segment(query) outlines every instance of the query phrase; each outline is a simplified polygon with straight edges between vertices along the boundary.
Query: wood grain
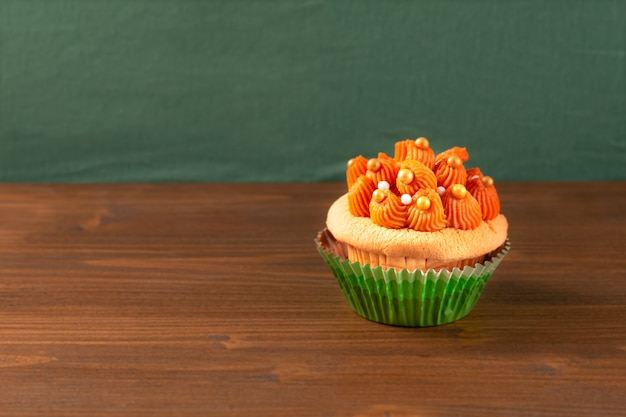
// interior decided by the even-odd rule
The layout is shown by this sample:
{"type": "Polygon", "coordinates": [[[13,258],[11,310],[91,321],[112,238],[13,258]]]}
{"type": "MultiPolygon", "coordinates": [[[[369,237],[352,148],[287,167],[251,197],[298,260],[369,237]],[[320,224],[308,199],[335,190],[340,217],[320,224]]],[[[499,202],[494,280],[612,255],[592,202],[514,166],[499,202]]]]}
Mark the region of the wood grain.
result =
{"type": "Polygon", "coordinates": [[[460,321],[440,327],[412,329],[385,326],[362,319],[350,310],[331,274],[313,246],[313,237],[323,227],[327,208],[344,190],[342,184],[110,184],[90,185],[0,184],[0,416],[173,416],[592,416],[626,416],[626,182],[610,183],[498,183],[513,248],[495,274],[472,313],[460,321]]]}

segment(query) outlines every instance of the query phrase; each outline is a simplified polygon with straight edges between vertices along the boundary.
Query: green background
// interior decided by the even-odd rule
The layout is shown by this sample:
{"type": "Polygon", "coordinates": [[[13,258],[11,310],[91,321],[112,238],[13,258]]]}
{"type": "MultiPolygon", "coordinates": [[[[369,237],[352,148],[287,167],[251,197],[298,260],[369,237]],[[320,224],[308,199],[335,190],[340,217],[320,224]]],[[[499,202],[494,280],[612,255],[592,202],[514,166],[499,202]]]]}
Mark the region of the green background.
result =
{"type": "Polygon", "coordinates": [[[498,180],[626,180],[626,1],[340,1],[67,0],[0,0],[0,181],[310,181],[343,179],[346,160],[355,155],[375,156],[378,151],[392,153],[394,141],[426,135],[437,152],[457,144],[470,150],[469,166],[477,165],[498,180]]]}

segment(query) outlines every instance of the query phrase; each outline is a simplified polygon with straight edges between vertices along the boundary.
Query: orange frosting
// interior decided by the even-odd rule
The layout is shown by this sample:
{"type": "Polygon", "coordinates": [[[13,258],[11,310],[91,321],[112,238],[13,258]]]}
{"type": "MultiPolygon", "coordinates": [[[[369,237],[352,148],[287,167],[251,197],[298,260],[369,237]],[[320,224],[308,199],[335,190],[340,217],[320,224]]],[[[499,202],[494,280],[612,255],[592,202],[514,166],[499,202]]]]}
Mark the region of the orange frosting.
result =
{"type": "Polygon", "coordinates": [[[447,220],[447,226],[463,230],[469,230],[477,228],[482,223],[482,216],[480,204],[461,184],[454,184],[448,188],[442,197],[442,201],[447,220]]]}
{"type": "Polygon", "coordinates": [[[403,141],[399,141],[395,143],[394,152],[394,158],[397,162],[401,162],[407,159],[407,156],[411,147],[415,146],[415,142],[411,139],[407,139],[403,141]]]}
{"type": "Polygon", "coordinates": [[[457,155],[451,155],[445,159],[436,164],[435,173],[437,180],[437,185],[442,186],[447,189],[449,187],[454,184],[465,184],[467,177],[466,171],[462,163],[462,159],[457,155]]]}
{"type": "Polygon", "coordinates": [[[483,175],[481,171],[478,167],[474,167],[467,169],[467,182],[472,181],[476,179],[472,177],[478,177],[478,179],[482,179],[483,175]]]}
{"type": "Polygon", "coordinates": [[[349,190],[359,177],[360,175],[364,175],[367,170],[367,159],[361,155],[356,157],[349,160],[347,164],[346,177],[348,188],[349,190]]]}
{"type": "Polygon", "coordinates": [[[376,224],[388,228],[397,229],[406,227],[407,213],[407,206],[402,203],[400,197],[388,190],[383,190],[377,189],[374,193],[369,206],[371,220],[376,224]]]}
{"type": "Polygon", "coordinates": [[[396,142],[393,158],[383,152],[378,153],[377,158],[367,159],[360,155],[349,161],[346,172],[349,212],[356,217],[368,217],[377,225],[392,229],[411,228],[418,231],[433,232],[447,228],[466,230],[476,229],[484,220],[496,219],[500,213],[500,205],[499,198],[491,177],[484,176],[479,168],[475,167],[465,170],[464,163],[470,158],[466,148],[454,147],[446,150],[436,155],[430,147],[428,139],[421,137],[415,140],[408,139],[396,142]],[[438,193],[441,186],[446,190],[441,197],[438,193]]]}
{"type": "Polygon", "coordinates": [[[480,206],[483,220],[491,220],[497,217],[500,212],[500,203],[497,191],[490,177],[485,177],[481,176],[479,179],[475,179],[467,182],[467,189],[474,197],[478,202],[480,206]]]}
{"type": "Polygon", "coordinates": [[[408,206],[407,226],[415,230],[420,231],[431,232],[443,229],[447,226],[447,223],[442,202],[440,197],[434,189],[422,188],[412,197],[412,203],[408,206]]]}
{"type": "Polygon", "coordinates": [[[391,184],[395,183],[398,167],[394,159],[393,159],[382,153],[383,157],[373,158],[367,161],[367,170],[366,175],[376,184],[381,181],[386,181],[391,184]]]}
{"type": "Polygon", "coordinates": [[[402,162],[408,159],[418,160],[430,169],[434,169],[435,159],[434,151],[426,144],[422,143],[419,144],[413,140],[407,139],[403,141],[396,142],[395,147],[394,159],[398,162],[402,162]]]}
{"type": "Polygon", "coordinates": [[[399,193],[413,195],[420,189],[425,188],[436,188],[437,184],[437,179],[434,173],[426,166],[421,161],[409,159],[401,163],[395,183],[399,193]]]}
{"type": "Polygon", "coordinates": [[[438,154],[435,158],[435,167],[441,163],[442,161],[447,160],[450,156],[455,155],[461,158],[462,162],[466,162],[469,158],[469,155],[465,147],[461,148],[462,147],[453,147],[438,154]]]}
{"type": "Polygon", "coordinates": [[[350,213],[357,217],[369,217],[369,205],[373,191],[377,188],[371,179],[364,175],[360,175],[348,192],[348,200],[350,213]]]}

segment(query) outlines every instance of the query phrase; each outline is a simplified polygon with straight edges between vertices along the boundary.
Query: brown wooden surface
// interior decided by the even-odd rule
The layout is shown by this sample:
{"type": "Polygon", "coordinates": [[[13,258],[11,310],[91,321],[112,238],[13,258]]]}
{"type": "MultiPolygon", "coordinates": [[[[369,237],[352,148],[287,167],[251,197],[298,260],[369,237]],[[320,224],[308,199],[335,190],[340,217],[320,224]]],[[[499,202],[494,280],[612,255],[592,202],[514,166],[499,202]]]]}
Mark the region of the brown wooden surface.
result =
{"type": "Polygon", "coordinates": [[[457,322],[436,328],[399,328],[368,322],[352,312],[312,242],[317,231],[323,227],[328,205],[345,190],[342,184],[236,184],[0,185],[0,416],[104,415],[109,416],[374,416],[626,416],[626,183],[559,184],[499,183],[503,209],[510,222],[511,251],[488,284],[472,314],[457,322]]]}

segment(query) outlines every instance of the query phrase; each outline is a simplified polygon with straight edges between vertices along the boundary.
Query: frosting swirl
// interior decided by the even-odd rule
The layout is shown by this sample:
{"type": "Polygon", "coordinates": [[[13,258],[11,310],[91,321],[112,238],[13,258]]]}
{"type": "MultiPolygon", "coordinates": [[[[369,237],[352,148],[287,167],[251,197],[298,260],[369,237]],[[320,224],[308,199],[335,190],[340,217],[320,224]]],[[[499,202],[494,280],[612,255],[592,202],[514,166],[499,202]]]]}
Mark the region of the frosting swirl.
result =
{"type": "Polygon", "coordinates": [[[469,159],[469,155],[465,147],[461,148],[462,147],[453,147],[442,152],[438,154],[435,158],[435,167],[448,158],[453,155],[460,157],[463,163],[469,159]]]}
{"type": "Polygon", "coordinates": [[[401,198],[393,193],[389,190],[381,189],[379,188],[373,192],[371,201],[369,205],[370,219],[376,224],[383,227],[395,229],[404,228],[406,224],[407,216],[407,206],[402,203],[401,198]]]}
{"type": "Polygon", "coordinates": [[[462,158],[454,154],[436,164],[435,173],[437,180],[437,184],[447,189],[449,187],[454,184],[465,184],[467,178],[467,174],[462,162],[462,158]]]}
{"type": "Polygon", "coordinates": [[[442,197],[442,201],[447,220],[447,226],[463,230],[469,230],[477,228],[482,223],[482,216],[480,204],[467,190],[462,184],[454,184],[448,188],[442,197]]]}
{"type": "Polygon", "coordinates": [[[467,172],[467,183],[466,185],[473,181],[482,179],[483,175],[481,171],[478,167],[473,167],[468,169],[467,168],[466,174],[467,172]]]}
{"type": "Polygon", "coordinates": [[[402,141],[396,142],[395,146],[394,159],[398,162],[402,162],[408,159],[418,160],[430,169],[434,169],[435,157],[434,151],[429,146],[428,139],[421,137],[414,141],[409,139],[402,141]]]}
{"type": "Polygon", "coordinates": [[[400,166],[395,183],[398,190],[401,194],[407,194],[414,195],[419,189],[426,188],[436,188],[437,184],[437,179],[434,173],[426,166],[421,161],[409,159],[403,162],[400,166]]]}
{"type": "Polygon", "coordinates": [[[422,188],[412,198],[412,203],[408,206],[407,223],[408,227],[418,231],[431,232],[446,228],[447,223],[442,202],[440,197],[434,189],[422,188]]]}
{"type": "Polygon", "coordinates": [[[360,175],[364,175],[367,170],[367,159],[361,155],[358,156],[349,160],[347,164],[346,177],[348,189],[350,189],[359,177],[360,175]]]}
{"type": "Polygon", "coordinates": [[[395,160],[385,154],[380,153],[378,158],[373,158],[367,161],[367,170],[366,174],[376,185],[381,181],[386,181],[391,184],[395,183],[396,176],[398,171],[398,167],[395,160]]]}
{"type": "Polygon", "coordinates": [[[357,217],[367,217],[370,215],[369,210],[369,205],[372,194],[376,187],[373,181],[365,175],[360,175],[358,178],[350,188],[348,192],[348,205],[351,214],[357,217]]]}
{"type": "Polygon", "coordinates": [[[480,206],[483,220],[491,220],[497,217],[500,212],[500,203],[496,188],[495,187],[492,178],[487,176],[482,176],[479,178],[467,182],[467,189],[474,197],[478,202],[480,206]]]}

